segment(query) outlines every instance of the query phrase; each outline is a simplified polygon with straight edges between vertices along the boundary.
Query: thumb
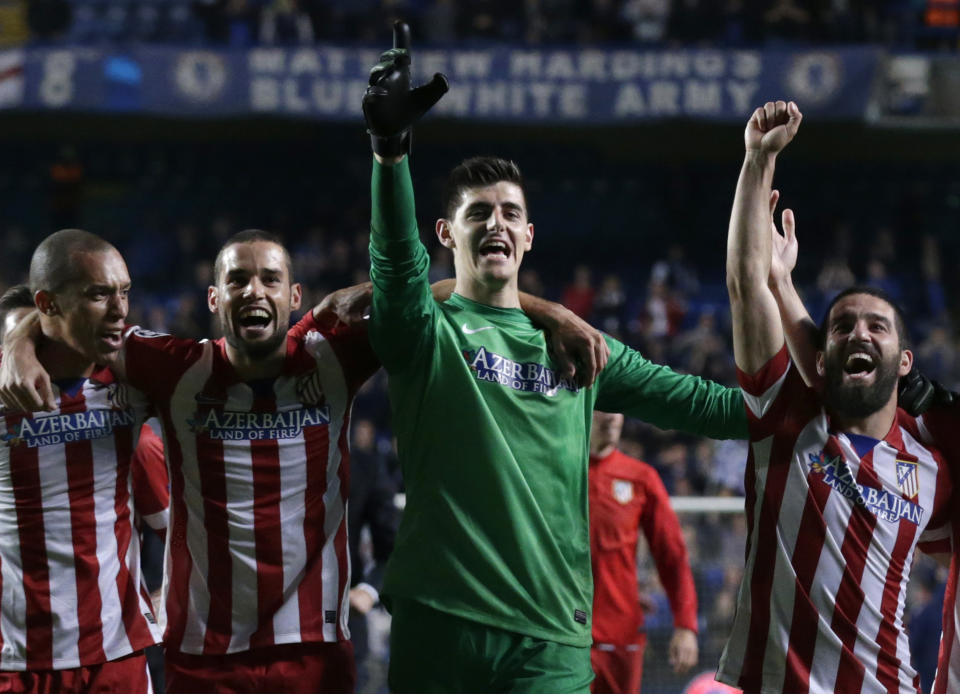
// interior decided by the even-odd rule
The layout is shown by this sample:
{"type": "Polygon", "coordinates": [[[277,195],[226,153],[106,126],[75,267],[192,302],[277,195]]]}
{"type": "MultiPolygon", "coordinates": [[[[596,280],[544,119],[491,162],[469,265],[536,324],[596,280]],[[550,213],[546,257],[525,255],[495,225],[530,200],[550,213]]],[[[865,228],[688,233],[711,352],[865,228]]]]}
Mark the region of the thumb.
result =
{"type": "Polygon", "coordinates": [[[56,402],[49,376],[45,374],[39,378],[37,385],[38,393],[43,403],[46,410],[51,411],[56,410],[56,402]]]}
{"type": "Polygon", "coordinates": [[[795,218],[792,209],[787,208],[782,212],[782,226],[786,239],[791,242],[795,239],[795,218]]]}
{"type": "Polygon", "coordinates": [[[802,120],[802,114],[795,102],[790,101],[787,106],[788,120],[786,124],[786,128],[791,138],[795,135],[802,120]]]}
{"type": "Polygon", "coordinates": [[[410,93],[411,115],[414,120],[420,117],[433,107],[449,89],[449,83],[446,77],[442,74],[436,73],[430,82],[414,89],[410,93]]]}

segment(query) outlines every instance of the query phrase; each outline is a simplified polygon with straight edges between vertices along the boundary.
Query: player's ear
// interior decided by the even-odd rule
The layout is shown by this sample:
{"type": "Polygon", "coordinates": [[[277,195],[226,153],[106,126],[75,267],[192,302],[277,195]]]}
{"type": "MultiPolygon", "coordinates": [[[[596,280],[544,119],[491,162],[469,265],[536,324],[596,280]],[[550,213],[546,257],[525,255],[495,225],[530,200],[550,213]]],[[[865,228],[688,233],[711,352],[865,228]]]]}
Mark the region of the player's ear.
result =
{"type": "Polygon", "coordinates": [[[56,315],[59,313],[59,309],[54,299],[54,295],[46,290],[40,290],[35,293],[34,300],[36,306],[42,314],[50,316],[56,315]]]}
{"type": "Polygon", "coordinates": [[[524,250],[526,251],[530,250],[532,246],[532,242],[534,235],[534,226],[532,223],[528,223],[526,232],[525,237],[525,241],[524,250]]]}
{"type": "Polygon", "coordinates": [[[207,303],[209,311],[214,314],[218,313],[219,307],[219,300],[217,288],[209,285],[207,293],[207,303]]]}
{"type": "Polygon", "coordinates": [[[455,247],[455,242],[453,238],[451,222],[449,220],[441,218],[436,221],[435,229],[438,239],[442,245],[451,250],[455,247]]]}
{"type": "Polygon", "coordinates": [[[909,373],[913,365],[914,358],[911,350],[901,350],[900,359],[898,371],[898,375],[901,377],[909,373]]]}
{"type": "Polygon", "coordinates": [[[291,287],[290,309],[294,311],[300,308],[302,300],[302,285],[299,283],[293,283],[291,287]]]}
{"type": "Polygon", "coordinates": [[[825,353],[822,351],[818,351],[816,354],[816,368],[817,374],[821,377],[825,376],[825,353]]]}

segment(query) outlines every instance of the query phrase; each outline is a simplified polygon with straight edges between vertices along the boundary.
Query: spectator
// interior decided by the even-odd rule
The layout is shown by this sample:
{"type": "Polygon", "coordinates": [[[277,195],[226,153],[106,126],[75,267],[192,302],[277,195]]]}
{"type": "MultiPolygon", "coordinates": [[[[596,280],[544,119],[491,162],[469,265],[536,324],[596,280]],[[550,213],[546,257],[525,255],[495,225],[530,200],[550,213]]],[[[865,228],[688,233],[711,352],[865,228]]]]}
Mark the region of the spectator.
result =
{"type": "Polygon", "coordinates": [[[560,302],[583,319],[588,320],[592,314],[595,295],[595,291],[593,287],[590,268],[585,265],[578,265],[574,270],[573,282],[565,288],[560,302]]]}

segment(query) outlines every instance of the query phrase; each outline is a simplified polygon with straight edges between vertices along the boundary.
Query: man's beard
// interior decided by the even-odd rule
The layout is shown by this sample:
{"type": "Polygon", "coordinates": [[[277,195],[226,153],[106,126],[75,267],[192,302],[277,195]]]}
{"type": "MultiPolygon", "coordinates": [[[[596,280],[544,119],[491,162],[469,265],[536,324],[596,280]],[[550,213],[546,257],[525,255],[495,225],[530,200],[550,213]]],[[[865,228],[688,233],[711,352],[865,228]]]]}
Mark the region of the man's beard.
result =
{"type": "Polygon", "coordinates": [[[831,363],[827,365],[824,401],[831,410],[844,417],[858,419],[871,415],[883,408],[887,403],[898,382],[899,376],[898,372],[899,354],[888,362],[881,360],[876,365],[874,383],[867,385],[852,383],[844,385],[843,381],[844,371],[843,366],[846,356],[841,354],[831,363]]]}
{"type": "Polygon", "coordinates": [[[230,325],[224,324],[221,327],[226,341],[231,347],[253,359],[259,359],[267,357],[273,354],[283,342],[286,336],[285,331],[276,330],[274,334],[268,339],[260,341],[252,342],[244,341],[232,330],[230,325]]]}

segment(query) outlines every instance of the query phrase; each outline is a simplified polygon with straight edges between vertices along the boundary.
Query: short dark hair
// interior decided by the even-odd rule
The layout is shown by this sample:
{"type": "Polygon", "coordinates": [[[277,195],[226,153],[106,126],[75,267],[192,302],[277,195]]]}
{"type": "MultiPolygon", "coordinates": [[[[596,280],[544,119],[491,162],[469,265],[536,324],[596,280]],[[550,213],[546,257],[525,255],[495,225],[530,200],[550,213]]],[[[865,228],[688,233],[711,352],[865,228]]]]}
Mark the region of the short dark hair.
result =
{"type": "Polygon", "coordinates": [[[445,183],[442,202],[445,219],[453,219],[460,204],[463,193],[468,189],[488,186],[504,181],[516,184],[521,190],[529,219],[529,206],[522,173],[514,161],[492,156],[478,156],[464,160],[450,172],[445,183]]]}
{"type": "Polygon", "coordinates": [[[248,229],[236,233],[227,240],[220,249],[216,257],[214,265],[214,283],[219,282],[220,275],[223,269],[223,257],[226,250],[233,245],[260,242],[274,243],[282,249],[289,280],[293,282],[292,262],[291,257],[281,238],[273,233],[258,229],[248,229]]]}
{"type": "Polygon", "coordinates": [[[20,284],[10,287],[0,298],[0,339],[1,341],[5,331],[5,320],[8,313],[12,310],[34,307],[33,293],[27,284],[20,284]]]}
{"type": "Polygon", "coordinates": [[[72,282],[80,279],[79,265],[73,261],[73,256],[78,253],[91,253],[115,250],[114,246],[99,236],[80,229],[63,229],[48,236],[37,246],[31,258],[28,281],[31,292],[44,291],[55,293],[72,282]]]}
{"type": "Polygon", "coordinates": [[[33,308],[34,304],[33,293],[27,284],[19,284],[13,286],[6,290],[0,298],[0,315],[10,310],[20,308],[33,308]]]}
{"type": "Polygon", "coordinates": [[[819,340],[821,349],[825,347],[827,335],[829,317],[834,306],[841,300],[849,296],[859,294],[869,295],[880,299],[891,306],[894,312],[895,325],[898,335],[899,349],[902,351],[910,348],[910,340],[905,321],[904,313],[894,298],[887,292],[880,288],[868,285],[854,285],[842,291],[831,300],[825,312],[819,328],[819,340]]]}

